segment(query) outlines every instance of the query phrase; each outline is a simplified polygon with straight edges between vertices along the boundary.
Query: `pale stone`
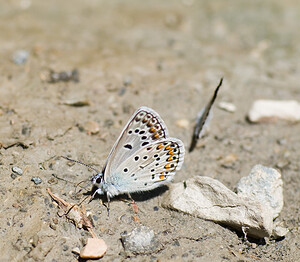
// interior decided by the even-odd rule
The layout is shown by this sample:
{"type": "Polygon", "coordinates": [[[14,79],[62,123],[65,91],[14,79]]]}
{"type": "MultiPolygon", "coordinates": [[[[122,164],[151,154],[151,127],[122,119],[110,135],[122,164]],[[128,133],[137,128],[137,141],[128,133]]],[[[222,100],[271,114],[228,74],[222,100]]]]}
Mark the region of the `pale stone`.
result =
{"type": "Polygon", "coordinates": [[[228,112],[233,113],[236,111],[236,106],[234,104],[227,102],[223,101],[219,103],[218,106],[219,108],[228,112]]]}
{"type": "Polygon", "coordinates": [[[168,193],[164,198],[162,203],[163,207],[169,208],[196,216],[208,220],[214,221],[221,224],[227,225],[241,231],[250,236],[258,238],[268,237],[271,235],[273,228],[273,219],[270,210],[261,205],[259,201],[239,196],[218,181],[209,177],[196,176],[187,180],[187,181],[174,184],[171,185],[168,193]]]}
{"type": "Polygon", "coordinates": [[[107,250],[107,246],[104,240],[96,238],[88,238],[87,241],[86,246],[84,246],[82,250],[80,252],[80,257],[86,259],[92,259],[99,258],[103,256],[107,250]]]}
{"type": "Polygon", "coordinates": [[[273,122],[279,119],[295,122],[300,121],[300,105],[297,101],[291,100],[287,101],[265,100],[256,100],[249,111],[248,115],[248,119],[252,122],[273,122]]]}
{"type": "Polygon", "coordinates": [[[248,176],[241,178],[237,185],[237,194],[243,197],[247,197],[258,200],[263,206],[267,206],[271,210],[273,219],[277,218],[283,207],[283,182],[281,178],[281,174],[276,170],[272,168],[267,167],[260,165],[255,165],[248,176]]]}

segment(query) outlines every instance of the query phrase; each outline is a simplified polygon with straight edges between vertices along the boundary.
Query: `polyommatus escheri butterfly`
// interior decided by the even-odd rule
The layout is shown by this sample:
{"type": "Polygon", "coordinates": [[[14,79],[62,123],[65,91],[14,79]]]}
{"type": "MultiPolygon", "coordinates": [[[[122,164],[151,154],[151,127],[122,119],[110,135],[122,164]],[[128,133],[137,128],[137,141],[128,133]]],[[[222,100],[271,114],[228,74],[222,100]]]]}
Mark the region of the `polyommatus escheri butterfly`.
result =
{"type": "Polygon", "coordinates": [[[184,157],[184,146],[181,140],[174,138],[168,137],[167,127],[159,115],[153,109],[143,106],[136,111],[128,122],[115,143],[108,157],[105,165],[101,173],[99,173],[92,178],[92,183],[98,189],[94,192],[101,195],[106,194],[109,202],[109,199],[120,194],[138,192],[151,190],[167,183],[171,181],[176,171],[180,169],[183,163],[184,157]]]}

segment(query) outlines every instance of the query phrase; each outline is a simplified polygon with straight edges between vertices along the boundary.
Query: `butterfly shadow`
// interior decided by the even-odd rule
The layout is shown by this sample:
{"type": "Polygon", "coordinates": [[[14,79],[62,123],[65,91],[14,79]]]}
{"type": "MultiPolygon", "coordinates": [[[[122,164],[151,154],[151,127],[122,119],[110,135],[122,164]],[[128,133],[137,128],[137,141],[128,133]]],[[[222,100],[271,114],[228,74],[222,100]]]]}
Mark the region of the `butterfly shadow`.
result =
{"type": "MultiPolygon", "coordinates": [[[[168,190],[169,189],[168,186],[164,185],[157,188],[153,189],[149,191],[145,191],[141,192],[130,193],[130,197],[127,193],[121,194],[109,200],[112,202],[117,201],[119,201],[120,199],[124,199],[133,200],[137,202],[143,202],[156,197],[162,194],[168,190]]],[[[95,194],[93,198],[94,199],[101,199],[105,201],[103,202],[107,202],[108,200],[106,195],[103,195],[95,194]]],[[[93,187],[91,191],[87,192],[86,195],[93,195],[97,189],[97,187],[93,187]]]]}
{"type": "Polygon", "coordinates": [[[146,191],[134,193],[130,194],[133,199],[138,202],[143,202],[151,199],[163,194],[164,193],[169,189],[168,186],[164,185],[157,188],[150,190],[151,191],[146,191]]]}

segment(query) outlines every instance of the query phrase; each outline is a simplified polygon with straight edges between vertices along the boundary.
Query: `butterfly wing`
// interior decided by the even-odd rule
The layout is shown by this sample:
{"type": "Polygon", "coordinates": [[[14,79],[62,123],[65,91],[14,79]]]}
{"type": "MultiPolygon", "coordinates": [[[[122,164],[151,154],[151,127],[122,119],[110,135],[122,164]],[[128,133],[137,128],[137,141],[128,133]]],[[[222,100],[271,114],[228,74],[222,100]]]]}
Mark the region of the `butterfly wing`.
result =
{"type": "Polygon", "coordinates": [[[136,152],[142,148],[147,146],[155,141],[162,139],[168,136],[167,128],[164,122],[157,113],[153,110],[147,107],[142,106],[133,115],[124,128],[119,137],[115,143],[108,157],[107,161],[103,170],[104,176],[104,181],[106,181],[111,174],[127,159],[132,159],[132,157],[136,152]]]}
{"type": "Polygon", "coordinates": [[[166,138],[152,143],[147,146],[143,147],[138,150],[129,158],[122,162],[114,172],[107,178],[106,183],[113,185],[119,193],[127,193],[151,190],[164,184],[171,181],[176,171],[181,168],[184,158],[184,146],[181,140],[174,138],[166,138]]]}

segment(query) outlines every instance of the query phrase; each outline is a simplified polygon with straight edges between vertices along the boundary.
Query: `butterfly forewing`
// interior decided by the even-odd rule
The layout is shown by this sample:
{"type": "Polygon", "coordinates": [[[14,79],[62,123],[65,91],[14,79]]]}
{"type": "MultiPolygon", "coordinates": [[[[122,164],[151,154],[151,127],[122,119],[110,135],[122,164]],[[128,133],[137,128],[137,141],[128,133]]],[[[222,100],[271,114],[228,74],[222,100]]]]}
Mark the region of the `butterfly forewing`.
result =
{"type": "Polygon", "coordinates": [[[112,175],[119,166],[125,161],[132,158],[135,153],[142,148],[148,146],[155,141],[162,139],[168,136],[167,129],[165,124],[158,114],[153,110],[149,108],[145,107],[141,107],[136,111],[126,125],[118,139],[114,145],[108,157],[104,170],[104,179],[106,180],[108,176],[112,175]]]}

